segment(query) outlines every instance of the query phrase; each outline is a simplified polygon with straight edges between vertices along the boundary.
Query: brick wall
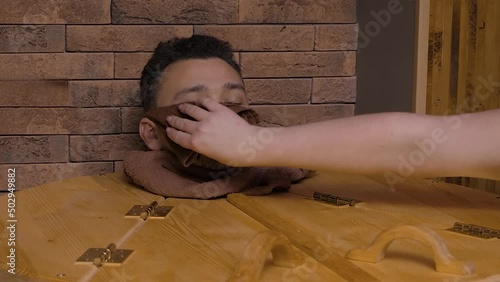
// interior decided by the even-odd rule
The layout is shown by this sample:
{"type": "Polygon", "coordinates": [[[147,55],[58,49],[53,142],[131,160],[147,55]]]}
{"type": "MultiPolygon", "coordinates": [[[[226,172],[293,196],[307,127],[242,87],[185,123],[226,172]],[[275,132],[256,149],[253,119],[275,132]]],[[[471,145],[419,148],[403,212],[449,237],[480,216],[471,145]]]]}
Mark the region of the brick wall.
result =
{"type": "Polygon", "coordinates": [[[355,68],[357,43],[356,0],[184,0],[86,0],[78,1],[56,0],[3,0],[0,6],[0,121],[0,183],[6,183],[7,168],[16,168],[18,187],[23,188],[63,178],[121,171],[121,161],[127,151],[144,148],[137,133],[138,123],[142,113],[138,92],[140,72],[158,42],[176,36],[182,37],[194,34],[212,34],[232,43],[241,66],[250,101],[268,124],[299,124],[312,121],[353,115],[356,92],[355,68]]]}

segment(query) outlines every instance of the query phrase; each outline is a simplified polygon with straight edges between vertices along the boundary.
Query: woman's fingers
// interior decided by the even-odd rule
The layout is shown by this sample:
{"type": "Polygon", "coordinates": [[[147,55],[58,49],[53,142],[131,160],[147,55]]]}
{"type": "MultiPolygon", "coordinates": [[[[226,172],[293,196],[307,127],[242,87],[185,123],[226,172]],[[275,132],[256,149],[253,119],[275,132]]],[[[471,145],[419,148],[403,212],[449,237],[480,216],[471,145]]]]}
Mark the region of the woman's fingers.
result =
{"type": "Polygon", "coordinates": [[[209,113],[209,112],[202,108],[196,105],[185,103],[178,106],[179,111],[190,116],[199,121],[205,119],[209,113]]]}
{"type": "Polygon", "coordinates": [[[168,137],[173,141],[183,147],[187,149],[191,149],[192,150],[191,134],[189,134],[185,132],[183,132],[169,126],[166,130],[168,137]]]}
{"type": "Polygon", "coordinates": [[[168,116],[167,119],[168,124],[178,130],[183,131],[188,133],[192,133],[195,131],[197,124],[195,121],[190,120],[182,118],[175,116],[168,116]]]}

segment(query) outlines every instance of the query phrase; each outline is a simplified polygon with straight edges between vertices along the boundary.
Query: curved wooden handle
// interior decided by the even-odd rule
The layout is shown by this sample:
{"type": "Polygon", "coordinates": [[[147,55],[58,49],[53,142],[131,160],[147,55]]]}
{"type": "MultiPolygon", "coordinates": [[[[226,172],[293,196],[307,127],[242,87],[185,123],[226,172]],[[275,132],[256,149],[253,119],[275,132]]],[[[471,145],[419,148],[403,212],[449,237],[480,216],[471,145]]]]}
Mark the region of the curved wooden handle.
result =
{"type": "Polygon", "coordinates": [[[247,246],[245,250],[242,258],[238,266],[231,276],[227,281],[230,282],[249,282],[258,281],[264,267],[265,262],[268,256],[269,252],[272,252],[273,262],[274,265],[278,266],[291,268],[299,266],[305,262],[305,256],[301,253],[293,248],[288,238],[280,232],[272,231],[264,231],[257,234],[247,246]]]}
{"type": "Polygon", "coordinates": [[[352,249],[345,256],[349,259],[375,263],[378,262],[384,258],[386,250],[391,242],[397,239],[411,239],[430,245],[434,254],[434,259],[436,267],[436,271],[444,273],[459,275],[468,275],[474,273],[474,267],[472,263],[458,260],[450,254],[442,238],[435,232],[428,227],[422,226],[402,225],[390,228],[380,233],[369,247],[352,249]]]}

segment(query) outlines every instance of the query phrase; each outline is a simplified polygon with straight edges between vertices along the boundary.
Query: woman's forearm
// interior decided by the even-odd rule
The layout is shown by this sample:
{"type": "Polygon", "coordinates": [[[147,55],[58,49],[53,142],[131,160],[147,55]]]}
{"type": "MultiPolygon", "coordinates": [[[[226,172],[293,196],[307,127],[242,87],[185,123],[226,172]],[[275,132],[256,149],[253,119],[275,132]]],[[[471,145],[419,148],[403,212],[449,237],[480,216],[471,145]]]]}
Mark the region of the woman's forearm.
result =
{"type": "Polygon", "coordinates": [[[438,176],[466,176],[500,178],[500,155],[498,145],[500,141],[500,110],[471,115],[461,115],[444,117],[428,116],[404,113],[385,113],[359,116],[285,128],[275,132],[273,140],[258,154],[257,162],[263,165],[282,165],[329,171],[342,171],[366,174],[393,174],[404,177],[415,176],[431,177],[438,176]],[[479,144],[477,137],[482,139],[479,144]]]}
{"type": "Polygon", "coordinates": [[[226,164],[236,166],[291,166],[317,170],[350,172],[364,174],[381,174],[398,179],[414,176],[425,177],[448,176],[465,176],[487,178],[500,180],[500,109],[471,114],[448,116],[429,116],[406,113],[384,113],[358,116],[283,128],[264,128],[250,125],[232,111],[217,102],[207,98],[202,102],[204,109],[194,105],[186,104],[179,108],[184,113],[194,117],[196,122],[172,116],[168,120],[171,127],[167,128],[167,133],[170,138],[185,148],[191,149],[226,164]]]}

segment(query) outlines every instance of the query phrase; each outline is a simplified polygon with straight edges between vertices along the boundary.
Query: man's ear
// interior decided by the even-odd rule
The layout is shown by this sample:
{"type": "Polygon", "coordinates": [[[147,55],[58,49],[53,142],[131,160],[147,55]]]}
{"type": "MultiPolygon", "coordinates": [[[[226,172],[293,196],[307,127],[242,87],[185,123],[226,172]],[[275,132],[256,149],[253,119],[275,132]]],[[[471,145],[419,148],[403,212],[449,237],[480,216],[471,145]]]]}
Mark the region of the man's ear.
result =
{"type": "Polygon", "coordinates": [[[142,118],[139,125],[139,133],[142,139],[146,145],[150,150],[156,151],[161,150],[161,144],[156,132],[158,130],[159,130],[154,122],[147,118],[142,118]]]}

